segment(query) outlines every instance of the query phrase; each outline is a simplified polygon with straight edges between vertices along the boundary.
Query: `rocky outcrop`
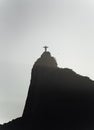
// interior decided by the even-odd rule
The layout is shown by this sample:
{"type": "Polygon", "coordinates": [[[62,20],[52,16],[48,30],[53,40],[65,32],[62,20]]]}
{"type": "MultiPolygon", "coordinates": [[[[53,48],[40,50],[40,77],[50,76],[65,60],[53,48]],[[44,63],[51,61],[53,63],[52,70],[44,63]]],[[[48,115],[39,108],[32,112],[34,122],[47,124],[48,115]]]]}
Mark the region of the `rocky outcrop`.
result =
{"type": "Polygon", "coordinates": [[[27,98],[25,106],[22,117],[2,126],[0,130],[12,130],[16,128],[20,130],[21,129],[27,130],[35,129],[33,130],[40,129],[54,129],[83,130],[93,130],[94,128],[94,81],[91,80],[87,77],[86,77],[79,75],[72,70],[67,68],[58,68],[57,65],[56,61],[51,55],[49,52],[44,52],[41,56],[35,63],[32,70],[31,76],[31,80],[30,84],[27,98]]]}

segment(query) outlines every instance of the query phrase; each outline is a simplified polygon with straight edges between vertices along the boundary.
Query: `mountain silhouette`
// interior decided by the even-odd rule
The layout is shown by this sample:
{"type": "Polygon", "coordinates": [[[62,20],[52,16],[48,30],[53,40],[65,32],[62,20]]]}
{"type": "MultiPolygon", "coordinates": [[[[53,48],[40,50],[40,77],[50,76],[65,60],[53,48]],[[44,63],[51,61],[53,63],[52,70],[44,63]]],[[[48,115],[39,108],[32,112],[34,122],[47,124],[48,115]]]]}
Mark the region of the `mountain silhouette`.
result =
{"type": "Polygon", "coordinates": [[[50,52],[48,52],[45,48],[45,50],[39,59],[34,63],[31,74],[31,79],[29,89],[27,96],[26,102],[23,113],[22,117],[16,119],[10,122],[0,126],[0,130],[22,130],[20,129],[26,130],[30,130],[43,129],[43,130],[47,129],[70,130],[93,130],[94,128],[94,81],[93,81],[87,77],[83,76],[82,76],[78,74],[72,70],[67,68],[59,68],[56,61],[54,57],[51,56],[50,52]]]}

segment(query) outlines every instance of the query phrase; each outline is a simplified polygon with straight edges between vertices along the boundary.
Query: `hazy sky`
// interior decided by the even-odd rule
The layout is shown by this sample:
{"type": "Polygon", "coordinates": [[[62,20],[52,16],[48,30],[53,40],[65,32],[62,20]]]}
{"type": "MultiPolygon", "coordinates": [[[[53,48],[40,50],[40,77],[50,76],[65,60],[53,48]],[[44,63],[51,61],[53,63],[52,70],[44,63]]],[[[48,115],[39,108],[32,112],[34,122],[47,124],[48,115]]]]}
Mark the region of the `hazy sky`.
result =
{"type": "Polygon", "coordinates": [[[0,0],[0,123],[6,122],[14,118],[21,116],[24,108],[26,97],[29,86],[32,65],[36,60],[42,54],[44,45],[48,45],[51,53],[56,59],[59,67],[67,67],[72,69],[78,73],[89,77],[94,80],[94,0],[0,0]]]}

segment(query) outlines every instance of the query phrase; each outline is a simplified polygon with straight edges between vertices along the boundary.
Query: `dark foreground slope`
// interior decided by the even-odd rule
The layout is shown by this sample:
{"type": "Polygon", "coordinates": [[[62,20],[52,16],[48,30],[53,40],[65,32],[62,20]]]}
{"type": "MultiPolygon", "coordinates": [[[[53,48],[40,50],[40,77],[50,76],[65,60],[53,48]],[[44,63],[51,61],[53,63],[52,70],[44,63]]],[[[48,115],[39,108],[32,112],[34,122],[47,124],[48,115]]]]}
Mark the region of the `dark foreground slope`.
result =
{"type": "Polygon", "coordinates": [[[70,130],[93,130],[94,128],[94,82],[88,78],[77,74],[71,70],[69,69],[65,69],[46,67],[39,67],[35,66],[32,71],[31,81],[24,111],[22,117],[15,120],[0,127],[0,130],[30,130],[43,129],[43,130],[47,129],[70,130]]]}

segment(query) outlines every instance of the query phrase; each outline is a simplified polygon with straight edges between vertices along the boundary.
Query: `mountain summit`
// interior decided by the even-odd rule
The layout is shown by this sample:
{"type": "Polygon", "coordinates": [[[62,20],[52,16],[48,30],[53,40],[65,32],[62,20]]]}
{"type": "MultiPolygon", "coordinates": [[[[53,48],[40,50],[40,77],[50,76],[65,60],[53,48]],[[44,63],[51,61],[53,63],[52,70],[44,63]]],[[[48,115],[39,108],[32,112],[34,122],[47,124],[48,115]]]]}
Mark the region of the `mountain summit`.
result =
{"type": "Polygon", "coordinates": [[[22,117],[19,118],[14,120],[13,121],[3,125],[0,130],[17,130],[15,129],[21,130],[19,129],[28,130],[34,130],[39,129],[46,130],[51,129],[56,129],[61,130],[59,129],[70,130],[93,130],[94,128],[94,81],[91,80],[87,77],[86,77],[79,75],[70,69],[66,68],[62,69],[62,68],[57,67],[57,63],[54,57],[51,56],[50,52],[47,51],[47,47],[45,47],[45,51],[43,53],[40,58],[38,58],[34,65],[32,69],[31,75],[31,79],[28,93],[25,106],[22,117]]]}
{"type": "Polygon", "coordinates": [[[57,67],[57,63],[54,57],[51,56],[50,52],[46,51],[44,52],[43,53],[39,59],[35,62],[34,66],[37,67],[35,66],[48,67],[57,67]]]}

